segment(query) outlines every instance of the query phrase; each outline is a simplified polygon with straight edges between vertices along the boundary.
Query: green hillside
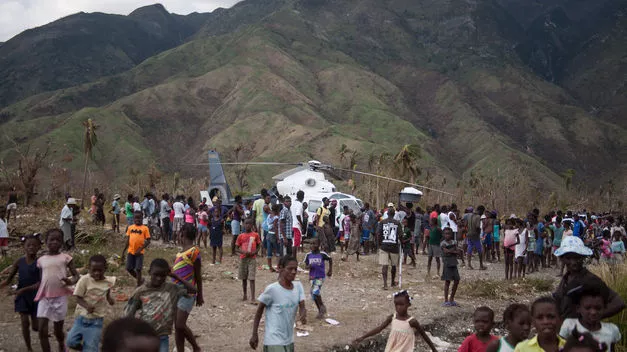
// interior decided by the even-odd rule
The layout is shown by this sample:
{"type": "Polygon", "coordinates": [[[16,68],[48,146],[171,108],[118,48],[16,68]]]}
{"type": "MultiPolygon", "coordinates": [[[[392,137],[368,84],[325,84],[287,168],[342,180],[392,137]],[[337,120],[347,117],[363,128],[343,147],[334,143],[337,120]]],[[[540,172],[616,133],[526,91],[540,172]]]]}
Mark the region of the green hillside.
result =
{"type": "MultiPolygon", "coordinates": [[[[41,145],[51,140],[57,157],[68,168],[78,170],[82,167],[82,121],[92,117],[101,127],[92,170],[108,179],[123,182],[133,170],[144,170],[154,162],[163,172],[199,176],[206,175],[206,168],[189,165],[205,162],[206,150],[215,148],[228,158],[239,144],[247,147],[242,160],[304,161],[313,158],[338,165],[345,164],[338,153],[342,143],[358,153],[358,168],[367,169],[367,160],[384,152],[395,154],[404,144],[416,144],[422,147],[421,181],[450,189],[477,175],[496,175],[519,178],[533,190],[562,189],[561,172],[574,168],[580,180],[599,184],[613,178],[624,181],[627,131],[623,120],[610,113],[604,119],[589,110],[589,102],[604,96],[585,87],[611,88],[618,95],[624,84],[605,85],[597,74],[608,64],[618,73],[625,69],[618,34],[604,44],[589,43],[614,54],[595,69],[574,68],[594,61],[588,57],[568,57],[568,72],[557,83],[547,79],[517,45],[529,45],[534,21],[568,2],[554,1],[553,8],[537,9],[536,18],[515,18],[520,1],[462,1],[384,0],[341,1],[310,0],[290,1],[249,0],[209,15],[187,42],[157,54],[120,73],[59,90],[32,95],[0,111],[0,122],[7,136],[22,143],[41,145]]],[[[254,190],[282,170],[259,168],[249,172],[249,184],[254,190]]],[[[0,139],[0,157],[15,163],[9,139],[0,139]]],[[[617,110],[624,96],[612,100],[617,110]]],[[[584,32],[571,37],[584,38],[584,32]]]]}

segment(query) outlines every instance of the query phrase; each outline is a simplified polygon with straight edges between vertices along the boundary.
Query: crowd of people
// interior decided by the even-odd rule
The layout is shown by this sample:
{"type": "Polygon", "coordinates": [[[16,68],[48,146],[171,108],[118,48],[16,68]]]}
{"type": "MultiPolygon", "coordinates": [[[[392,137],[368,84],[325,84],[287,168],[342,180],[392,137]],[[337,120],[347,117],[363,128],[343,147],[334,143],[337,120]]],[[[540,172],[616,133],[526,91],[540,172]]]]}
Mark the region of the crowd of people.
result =
{"type": "MultiPolygon", "coordinates": [[[[89,258],[88,274],[80,277],[67,250],[73,247],[78,208],[77,200],[68,196],[57,228],[22,238],[25,255],[14,263],[8,277],[0,286],[7,286],[18,275],[15,309],[21,316],[23,339],[28,350],[32,350],[29,330],[38,331],[42,351],[51,351],[47,326],[53,321],[53,335],[61,352],[68,348],[90,351],[122,351],[133,343],[134,351],[169,351],[169,338],[173,331],[177,351],[182,351],[187,340],[195,351],[201,350],[187,321],[193,307],[204,304],[201,263],[202,243],[207,249],[207,236],[212,250],[211,265],[221,265],[223,257],[223,236],[228,232],[232,233],[231,255],[239,255],[239,273],[244,301],[250,300],[258,304],[249,345],[255,350],[259,345],[258,327],[265,313],[264,351],[293,351],[296,313],[301,324],[306,324],[305,289],[295,278],[299,269],[299,253],[303,253],[302,265],[308,272],[311,298],[318,309],[317,319],[325,318],[327,311],[322,295],[324,280],[333,275],[333,252],[340,252],[342,262],[353,256],[374,255],[381,268],[384,290],[398,285],[397,268],[404,264],[417,265],[416,255],[427,255],[427,273],[430,278],[435,257],[435,276],[443,281],[444,307],[456,307],[455,295],[461,278],[459,265],[474,271],[473,259],[479,262],[478,270],[487,270],[486,262],[505,261],[505,279],[510,280],[552,267],[559,268],[561,280],[552,296],[538,298],[530,307],[517,303],[511,305],[502,313],[508,335],[499,338],[491,334],[496,314],[488,306],[478,307],[473,316],[475,331],[459,346],[459,351],[535,351],[609,351],[622,338],[617,326],[601,321],[621,312],[626,303],[599,278],[586,269],[584,263],[589,257],[612,265],[624,259],[627,238],[622,218],[585,212],[550,211],[543,216],[534,208],[523,219],[514,214],[504,217],[481,206],[466,208],[462,215],[455,205],[435,205],[424,210],[409,203],[390,203],[381,211],[373,210],[367,202],[359,211],[347,207],[337,210],[337,200],[324,198],[311,220],[302,190],[293,201],[290,196],[280,197],[274,205],[266,189],[256,201],[244,201],[239,195],[229,210],[218,197],[196,204],[191,197],[162,195],[160,201],[148,192],[141,203],[133,194],[122,207],[120,194],[114,195],[110,210],[113,231],[120,231],[120,215],[126,216],[125,244],[123,254],[126,270],[136,281],[136,288],[123,310],[126,318],[111,323],[103,334],[106,306],[115,304],[110,294],[117,278],[105,275],[108,263],[102,254],[89,258]],[[170,261],[161,257],[150,262],[147,279],[143,277],[144,256],[151,243],[151,226],[160,227],[163,241],[174,243],[182,250],[170,261]],[[259,297],[254,297],[258,255],[266,257],[267,269],[278,273],[278,281],[267,286],[259,297]],[[70,294],[77,300],[74,323],[66,338],[63,328],[70,294]],[[123,327],[129,329],[119,336],[111,335],[123,327]],[[39,254],[42,243],[47,247],[44,256],[39,254]],[[535,327],[536,335],[529,337],[531,327],[535,327]],[[127,328],[133,321],[138,327],[127,328]]],[[[433,351],[438,350],[417,320],[408,313],[412,298],[405,290],[393,294],[394,312],[378,327],[355,339],[354,346],[392,325],[385,351],[413,351],[416,337],[422,338],[433,351]]],[[[104,224],[104,198],[96,189],[90,211],[96,224],[104,224]]],[[[6,213],[4,207],[0,211],[0,240],[6,225],[6,213]]]]}

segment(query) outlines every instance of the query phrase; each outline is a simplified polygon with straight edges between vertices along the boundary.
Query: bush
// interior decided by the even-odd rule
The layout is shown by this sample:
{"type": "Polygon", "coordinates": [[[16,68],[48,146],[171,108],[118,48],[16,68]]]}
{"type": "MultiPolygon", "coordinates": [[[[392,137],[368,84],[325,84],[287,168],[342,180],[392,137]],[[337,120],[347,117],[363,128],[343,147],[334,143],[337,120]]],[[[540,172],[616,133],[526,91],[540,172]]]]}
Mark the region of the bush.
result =
{"type": "MultiPolygon", "coordinates": [[[[627,261],[619,264],[611,265],[603,263],[589,267],[590,271],[601,278],[607,285],[621,296],[623,300],[627,302],[627,261]]],[[[627,310],[623,310],[621,313],[607,320],[617,325],[622,333],[622,340],[616,347],[616,352],[627,352],[627,325],[627,310]]]]}
{"type": "Polygon", "coordinates": [[[505,299],[509,299],[523,295],[528,294],[538,295],[552,291],[553,287],[553,281],[545,279],[533,278],[529,278],[517,281],[491,280],[476,280],[460,284],[460,292],[466,296],[505,299]]]}

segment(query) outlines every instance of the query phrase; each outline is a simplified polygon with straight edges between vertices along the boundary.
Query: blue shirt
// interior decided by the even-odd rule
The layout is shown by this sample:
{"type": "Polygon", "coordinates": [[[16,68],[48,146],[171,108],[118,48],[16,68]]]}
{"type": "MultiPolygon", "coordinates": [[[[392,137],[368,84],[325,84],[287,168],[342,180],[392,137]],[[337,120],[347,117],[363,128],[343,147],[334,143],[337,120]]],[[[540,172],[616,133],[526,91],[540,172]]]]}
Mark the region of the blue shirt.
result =
{"type": "Polygon", "coordinates": [[[582,221],[580,220],[574,222],[573,235],[577,237],[582,237],[584,233],[584,229],[585,227],[582,221]]]}
{"type": "Polygon", "coordinates": [[[293,281],[293,288],[289,290],[281,286],[278,282],[268,285],[258,299],[262,303],[266,306],[265,319],[264,346],[285,346],[294,343],[294,326],[296,314],[299,304],[305,300],[305,294],[301,282],[297,281],[293,281]]]}
{"type": "Polygon", "coordinates": [[[115,200],[112,202],[113,214],[120,214],[120,206],[118,201],[116,200],[115,200]]]}

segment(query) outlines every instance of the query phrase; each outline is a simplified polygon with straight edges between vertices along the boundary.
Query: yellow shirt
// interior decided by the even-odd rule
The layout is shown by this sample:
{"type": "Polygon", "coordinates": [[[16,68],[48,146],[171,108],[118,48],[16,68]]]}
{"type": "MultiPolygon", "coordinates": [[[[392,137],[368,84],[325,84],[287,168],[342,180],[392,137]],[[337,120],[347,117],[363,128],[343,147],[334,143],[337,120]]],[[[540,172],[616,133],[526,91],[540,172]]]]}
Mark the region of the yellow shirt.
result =
{"type": "MultiPolygon", "coordinates": [[[[525,340],[516,345],[514,352],[545,352],[539,344],[538,342],[537,335],[532,338],[525,340]]],[[[559,341],[558,343],[560,349],[563,348],[566,342],[563,338],[558,335],[556,335],[559,341]]]]}
{"type": "Polygon", "coordinates": [[[331,215],[329,209],[324,207],[320,207],[317,211],[317,226],[319,227],[323,227],[324,225],[323,217],[331,215]]]}
{"type": "Polygon", "coordinates": [[[97,318],[101,318],[105,317],[108,307],[108,303],[106,299],[107,292],[115,285],[116,278],[111,276],[107,276],[102,280],[96,281],[88,274],[81,277],[77,283],[73,295],[81,297],[89,304],[93,305],[95,309],[93,313],[89,314],[86,309],[78,304],[76,305],[75,314],[77,316],[83,316],[90,319],[97,318]]]}

